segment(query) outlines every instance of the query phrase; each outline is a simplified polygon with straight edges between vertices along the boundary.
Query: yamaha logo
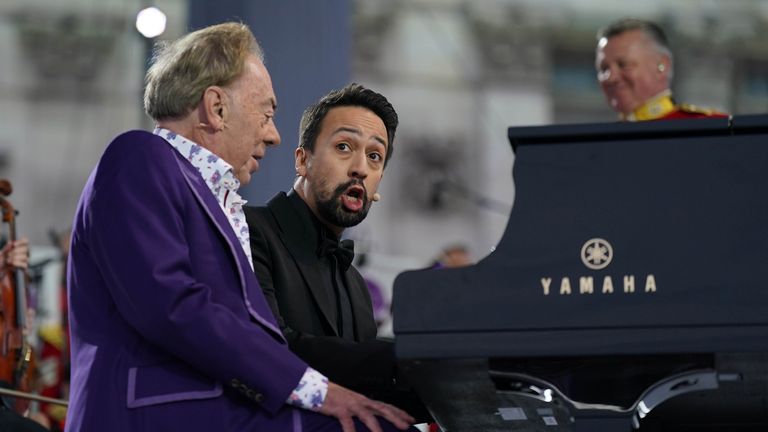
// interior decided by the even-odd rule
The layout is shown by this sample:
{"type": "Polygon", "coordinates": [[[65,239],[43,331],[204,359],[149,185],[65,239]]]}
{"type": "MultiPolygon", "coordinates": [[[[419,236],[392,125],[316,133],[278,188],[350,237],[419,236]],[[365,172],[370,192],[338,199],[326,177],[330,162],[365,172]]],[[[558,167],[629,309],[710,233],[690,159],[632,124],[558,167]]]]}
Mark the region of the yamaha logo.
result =
{"type": "Polygon", "coordinates": [[[613,258],[613,248],[606,240],[599,238],[594,238],[587,241],[583,246],[581,250],[581,259],[585,266],[594,270],[599,270],[608,266],[613,258]]]}
{"type": "MultiPolygon", "coordinates": [[[[557,274],[540,277],[541,291],[544,296],[554,295],[565,296],[577,295],[582,296],[597,295],[612,295],[620,293],[627,295],[634,295],[635,293],[652,294],[656,293],[658,288],[655,275],[651,273],[643,275],[627,274],[617,275],[590,272],[586,274],[578,275],[557,274]]],[[[580,257],[582,262],[589,270],[601,270],[606,268],[612,261],[614,254],[613,248],[609,242],[601,238],[592,238],[582,245],[580,257]]]]}

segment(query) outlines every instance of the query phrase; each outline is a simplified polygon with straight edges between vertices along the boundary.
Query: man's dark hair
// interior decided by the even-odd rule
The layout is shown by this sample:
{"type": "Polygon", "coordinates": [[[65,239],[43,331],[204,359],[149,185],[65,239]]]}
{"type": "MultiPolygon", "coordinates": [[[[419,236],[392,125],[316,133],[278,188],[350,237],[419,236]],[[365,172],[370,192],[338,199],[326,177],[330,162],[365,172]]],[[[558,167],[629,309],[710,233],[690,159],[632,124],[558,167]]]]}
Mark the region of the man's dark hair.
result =
{"type": "Polygon", "coordinates": [[[633,18],[625,18],[614,22],[599,31],[597,35],[598,41],[604,38],[610,39],[612,37],[619,35],[628,31],[637,30],[641,31],[651,38],[656,45],[659,51],[671,57],[671,49],[666,35],[662,28],[654,22],[633,18]]]}
{"type": "Polygon", "coordinates": [[[385,159],[385,167],[392,155],[395,134],[398,123],[397,113],[389,101],[382,95],[359,84],[352,83],[339,90],[332,91],[320,99],[316,104],[312,105],[305,110],[301,118],[299,136],[299,146],[313,152],[315,142],[319,133],[322,121],[330,110],[335,107],[348,106],[355,106],[368,109],[381,118],[387,131],[388,144],[385,159]]]}

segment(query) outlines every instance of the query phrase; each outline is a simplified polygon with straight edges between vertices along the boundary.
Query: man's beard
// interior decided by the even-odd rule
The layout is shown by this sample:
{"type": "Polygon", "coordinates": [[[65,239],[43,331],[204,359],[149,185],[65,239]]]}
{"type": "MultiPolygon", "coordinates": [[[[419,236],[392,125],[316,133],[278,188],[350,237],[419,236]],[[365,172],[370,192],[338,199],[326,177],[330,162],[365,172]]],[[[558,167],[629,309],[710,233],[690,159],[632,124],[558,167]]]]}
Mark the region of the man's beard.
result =
{"type": "Polygon", "coordinates": [[[336,187],[334,191],[328,196],[322,192],[327,183],[323,182],[319,184],[317,189],[313,191],[318,212],[322,219],[334,226],[345,227],[350,227],[355,226],[365,219],[370,208],[370,204],[365,187],[362,181],[353,179],[336,187]],[[356,184],[363,187],[363,193],[357,198],[363,200],[363,206],[359,211],[354,212],[347,210],[343,207],[341,197],[348,188],[356,184]]]}

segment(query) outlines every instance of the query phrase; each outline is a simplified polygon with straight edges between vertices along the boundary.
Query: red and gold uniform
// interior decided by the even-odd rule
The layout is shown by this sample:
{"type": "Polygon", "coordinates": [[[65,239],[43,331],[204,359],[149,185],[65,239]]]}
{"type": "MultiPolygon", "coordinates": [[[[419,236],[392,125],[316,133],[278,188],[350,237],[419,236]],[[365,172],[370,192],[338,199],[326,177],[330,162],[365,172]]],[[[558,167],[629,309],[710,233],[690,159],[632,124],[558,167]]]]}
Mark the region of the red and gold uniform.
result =
{"type": "Polygon", "coordinates": [[[619,115],[622,121],[637,121],[660,120],[676,119],[699,118],[726,118],[730,115],[715,110],[702,108],[686,104],[676,104],[673,99],[670,92],[667,91],[651,99],[631,113],[627,115],[623,114],[619,115]]]}

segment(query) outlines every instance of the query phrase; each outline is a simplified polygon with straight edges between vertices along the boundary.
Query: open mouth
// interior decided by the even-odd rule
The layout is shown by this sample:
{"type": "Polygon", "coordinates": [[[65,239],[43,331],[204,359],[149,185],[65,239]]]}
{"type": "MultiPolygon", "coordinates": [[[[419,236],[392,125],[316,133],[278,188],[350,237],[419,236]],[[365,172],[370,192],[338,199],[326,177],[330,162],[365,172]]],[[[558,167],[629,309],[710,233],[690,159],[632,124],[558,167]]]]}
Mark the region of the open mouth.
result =
{"type": "Polygon", "coordinates": [[[362,187],[357,185],[353,185],[346,190],[342,196],[342,203],[344,208],[349,211],[357,212],[363,207],[365,199],[364,200],[365,189],[362,187]]]}

